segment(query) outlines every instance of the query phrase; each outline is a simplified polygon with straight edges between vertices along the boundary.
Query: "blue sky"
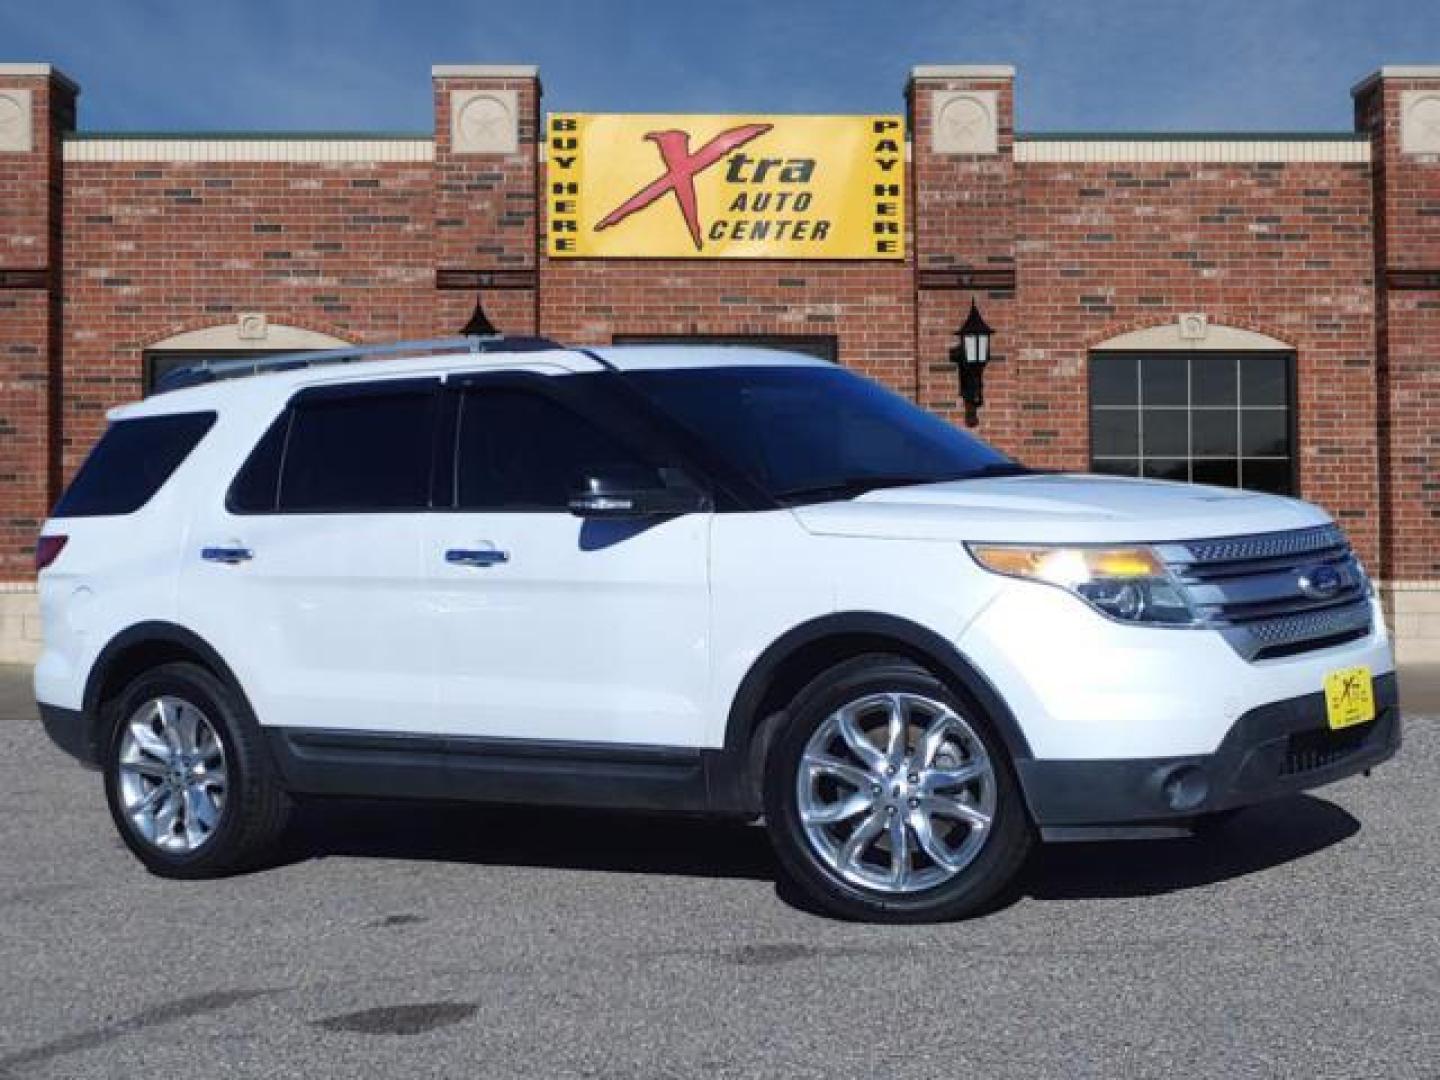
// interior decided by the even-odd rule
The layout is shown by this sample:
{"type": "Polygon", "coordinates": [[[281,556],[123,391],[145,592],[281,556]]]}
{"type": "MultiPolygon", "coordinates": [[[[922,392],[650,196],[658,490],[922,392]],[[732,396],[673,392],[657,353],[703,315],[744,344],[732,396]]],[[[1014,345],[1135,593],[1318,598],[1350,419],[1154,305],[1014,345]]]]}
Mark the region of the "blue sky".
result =
{"type": "Polygon", "coordinates": [[[441,62],[523,62],[540,64],[547,108],[586,111],[836,112],[899,111],[905,75],[914,63],[1009,62],[1019,66],[1017,126],[1022,130],[1349,130],[1349,86],[1382,63],[1440,63],[1440,0],[869,0],[614,1],[412,0],[0,0],[0,61],[52,61],[82,84],[81,128],[96,130],[247,129],[431,130],[428,67],[441,62]]]}

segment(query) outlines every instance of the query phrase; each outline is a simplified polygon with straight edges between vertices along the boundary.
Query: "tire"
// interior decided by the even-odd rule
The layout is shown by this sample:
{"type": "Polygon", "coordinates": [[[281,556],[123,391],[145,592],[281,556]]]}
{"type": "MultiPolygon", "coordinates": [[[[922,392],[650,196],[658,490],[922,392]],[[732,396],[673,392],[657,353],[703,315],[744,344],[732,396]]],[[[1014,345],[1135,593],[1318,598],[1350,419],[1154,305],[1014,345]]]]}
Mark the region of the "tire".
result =
{"type": "Polygon", "coordinates": [[[280,784],[261,741],[259,728],[244,701],[206,668],[185,661],[164,664],[137,676],[108,708],[109,729],[102,766],[107,801],[115,826],[128,847],[151,872],[167,878],[192,879],[221,876],[252,868],[269,853],[287,824],[292,802],[280,784]]]}
{"type": "Polygon", "coordinates": [[[822,674],[798,694],[766,758],[764,793],[767,825],[785,877],[823,912],[846,919],[893,923],[915,923],[957,919],[987,911],[1015,880],[1034,842],[1034,833],[1005,747],[978,706],[918,665],[901,657],[869,654],[841,664],[822,674]],[[858,729],[871,748],[858,755],[852,737],[858,729]],[[895,731],[906,732],[905,749],[897,751],[895,731]],[[990,817],[988,827],[977,828],[977,814],[990,817]],[[840,768],[864,760],[872,762],[862,768],[840,768]]]}

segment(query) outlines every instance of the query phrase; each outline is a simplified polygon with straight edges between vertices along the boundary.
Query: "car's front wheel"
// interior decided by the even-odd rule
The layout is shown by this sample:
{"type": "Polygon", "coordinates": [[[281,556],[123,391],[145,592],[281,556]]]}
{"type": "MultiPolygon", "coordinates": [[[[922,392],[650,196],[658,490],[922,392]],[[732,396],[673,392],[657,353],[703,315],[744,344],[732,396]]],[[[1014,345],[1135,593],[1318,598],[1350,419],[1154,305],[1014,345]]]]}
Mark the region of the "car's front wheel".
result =
{"type": "Polygon", "coordinates": [[[892,922],[913,922],[957,918],[982,910],[1016,877],[1034,837],[1005,749],[978,708],[912,661],[891,656],[866,656],[841,664],[812,682],[790,705],[788,721],[766,759],[766,819],[784,870],[822,909],[843,917],[892,922]]]}
{"type": "Polygon", "coordinates": [[[163,664],[135,678],[109,707],[110,735],[103,764],[107,802],[123,841],[151,871],[166,877],[191,878],[221,875],[245,868],[264,855],[283,829],[291,806],[261,747],[258,730],[235,693],[205,668],[187,662],[163,664]]]}

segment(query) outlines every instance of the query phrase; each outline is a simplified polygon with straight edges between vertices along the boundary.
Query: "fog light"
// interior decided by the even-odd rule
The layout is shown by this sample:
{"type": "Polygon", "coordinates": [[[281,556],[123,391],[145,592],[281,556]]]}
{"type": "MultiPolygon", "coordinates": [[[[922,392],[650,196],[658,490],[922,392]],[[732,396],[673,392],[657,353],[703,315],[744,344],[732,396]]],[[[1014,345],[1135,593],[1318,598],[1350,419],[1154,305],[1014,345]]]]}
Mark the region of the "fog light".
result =
{"type": "Polygon", "coordinates": [[[1161,789],[1169,809],[1179,811],[1192,810],[1201,805],[1208,795],[1208,781],[1202,768],[1187,765],[1178,767],[1170,771],[1162,781],[1161,789]]]}

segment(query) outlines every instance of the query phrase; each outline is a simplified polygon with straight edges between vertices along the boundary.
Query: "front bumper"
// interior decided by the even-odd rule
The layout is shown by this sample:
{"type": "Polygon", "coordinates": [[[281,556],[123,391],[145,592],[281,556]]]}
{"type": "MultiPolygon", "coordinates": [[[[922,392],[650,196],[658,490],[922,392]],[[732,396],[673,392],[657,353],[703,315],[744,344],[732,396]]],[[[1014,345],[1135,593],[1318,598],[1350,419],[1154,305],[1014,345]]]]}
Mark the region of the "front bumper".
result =
{"type": "Polygon", "coordinates": [[[1401,733],[1396,676],[1392,671],[1374,678],[1377,718],[1352,728],[1332,732],[1327,725],[1323,692],[1268,703],[1243,714],[1212,754],[1157,758],[1068,760],[1032,759],[1017,762],[1021,785],[1035,821],[1046,840],[1064,840],[1183,835],[1194,818],[1314,788],[1362,772],[1390,758],[1400,746],[1401,733]]]}

